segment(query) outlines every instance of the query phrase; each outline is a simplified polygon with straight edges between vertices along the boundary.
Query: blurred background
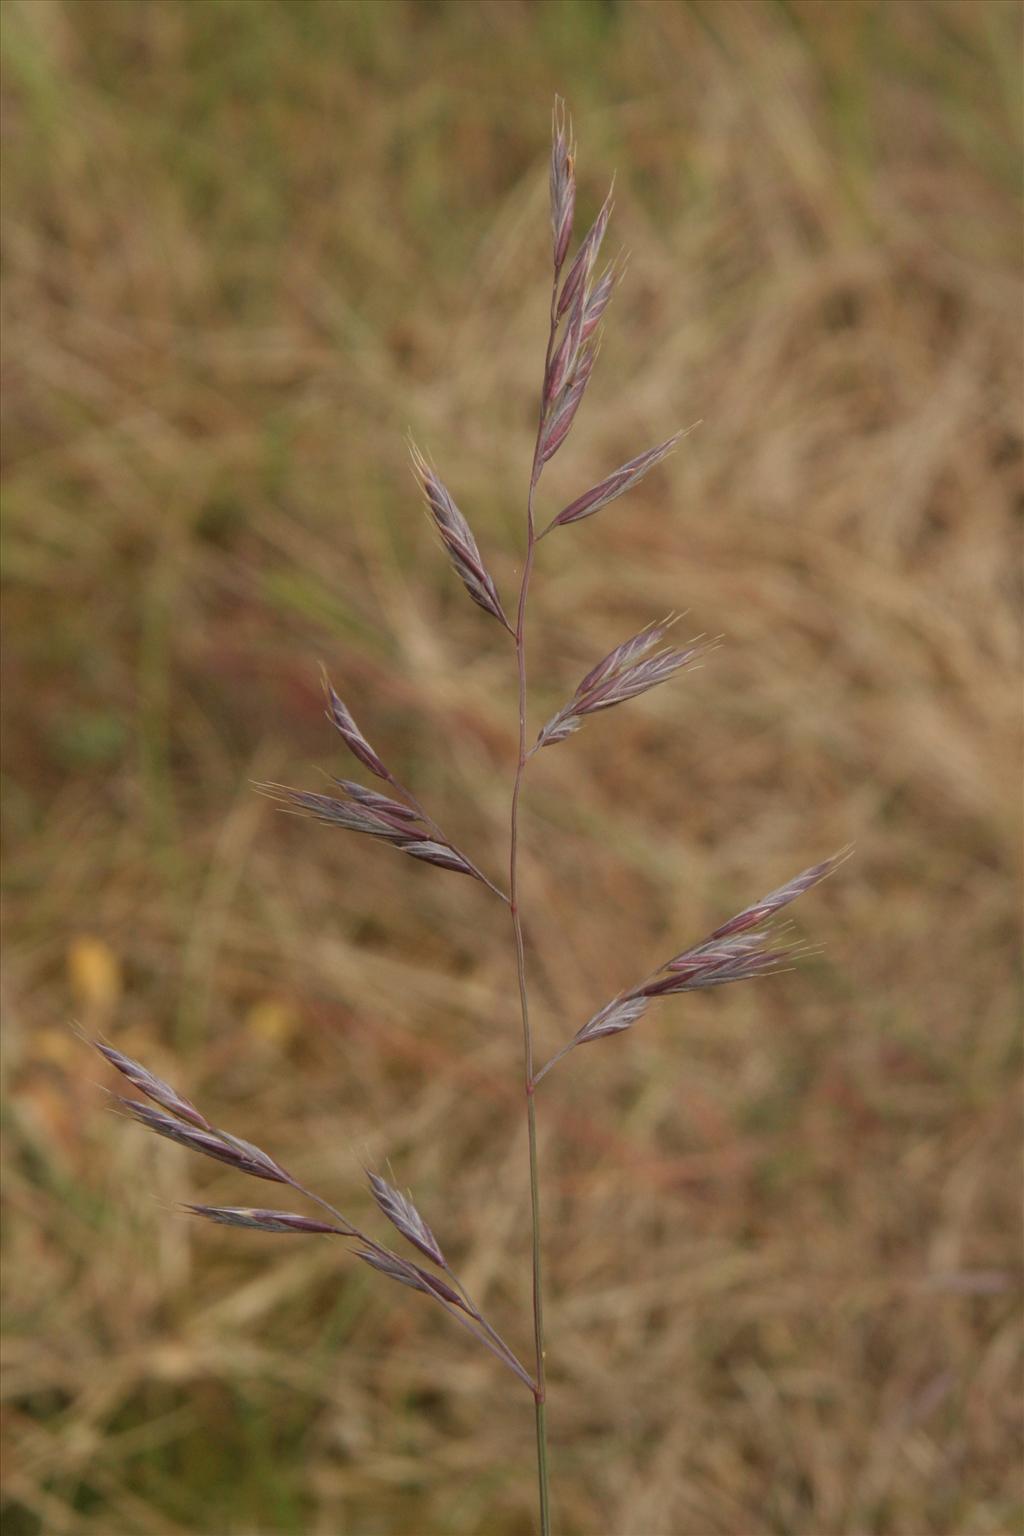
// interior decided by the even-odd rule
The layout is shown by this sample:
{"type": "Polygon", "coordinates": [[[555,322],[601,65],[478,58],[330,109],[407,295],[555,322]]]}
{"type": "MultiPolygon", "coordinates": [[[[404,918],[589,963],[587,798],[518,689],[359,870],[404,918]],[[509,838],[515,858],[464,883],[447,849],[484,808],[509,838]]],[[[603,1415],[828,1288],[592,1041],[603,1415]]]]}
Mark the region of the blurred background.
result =
{"type": "Polygon", "coordinates": [[[547,512],[682,424],[702,423],[637,492],[542,545],[530,627],[531,719],[546,719],[610,645],[673,608],[725,644],[703,669],[607,716],[532,764],[522,820],[524,899],[542,1057],[626,983],[850,839],[857,857],[792,912],[817,956],[791,975],[664,1002],[632,1032],[577,1053],[547,1080],[540,1101],[555,1506],[559,1536],[986,1536],[1020,1529],[1019,697],[1014,517],[1020,509],[1019,7],[985,0],[843,3],[247,3],[9,0],[4,8],[5,1124],[4,1530],[11,1536],[528,1534],[535,1516],[533,1421],[528,1395],[439,1312],[322,1241],[198,1228],[175,1202],[274,1203],[272,1192],[153,1139],[105,1109],[112,1075],[71,1034],[72,1019],[165,1074],[221,1124],[260,1143],[376,1233],[360,1165],[390,1163],[504,1333],[529,1351],[529,1230],[518,1016],[506,913],[481,887],[354,837],[280,815],[250,787],[265,778],[313,788],[354,768],[320,712],[322,660],[371,741],[490,873],[502,869],[515,741],[514,675],[508,637],[469,603],[436,547],[412,485],[403,434],[411,428],[467,514],[507,602],[517,581],[548,295],[547,150],[552,95],[567,96],[579,137],[580,228],[618,175],[610,249],[631,252],[588,399],[540,497],[547,512]]]}

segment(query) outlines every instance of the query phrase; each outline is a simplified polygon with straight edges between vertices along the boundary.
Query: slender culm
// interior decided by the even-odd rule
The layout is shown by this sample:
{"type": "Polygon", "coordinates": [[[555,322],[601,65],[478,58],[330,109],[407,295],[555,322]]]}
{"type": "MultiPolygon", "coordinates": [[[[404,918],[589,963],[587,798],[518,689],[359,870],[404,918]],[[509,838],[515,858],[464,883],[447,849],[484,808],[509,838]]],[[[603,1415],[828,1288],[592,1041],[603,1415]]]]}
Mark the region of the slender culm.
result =
{"type": "MultiPolygon", "coordinates": [[[[278,1184],[319,1208],[317,1217],[275,1208],[188,1203],[184,1209],[212,1224],[279,1236],[338,1237],[365,1266],[434,1303],[496,1359],[532,1395],[535,1416],[538,1523],[543,1536],[553,1531],[547,1439],[547,1382],[537,1110],[539,1086],[554,1066],[581,1045],[628,1032],[659,1000],[765,975],[789,963],[803,951],[776,921],[778,912],[832,873],[846,851],[816,864],[690,944],[596,1010],[542,1067],[535,1062],[521,893],[521,811],[527,765],[541,749],[564,743],[592,716],[632,700],[702,663],[718,644],[700,636],[674,642],[673,617],[652,620],[591,666],[565,704],[531,735],[528,725],[527,606],[540,543],[552,532],[588,519],[636,485],[678,446],[682,432],[636,455],[549,516],[539,534],[537,506],[545,467],[568,439],[599,354],[601,324],[623,270],[620,262],[596,270],[613,207],[610,190],[570,262],[577,197],[575,140],[562,100],[555,102],[549,179],[551,200],[551,289],[535,438],[525,491],[525,524],[519,589],[512,623],[466,515],[427,457],[412,447],[413,471],[441,547],[468,596],[513,641],[519,743],[512,778],[507,850],[507,890],[453,842],[362,732],[347,704],[324,673],[325,713],[351,757],[389,791],[337,777],[331,794],[268,783],[257,786],[285,809],[328,827],[356,833],[440,871],[461,874],[508,908],[521,1027],[531,1234],[532,1349],[521,1357],[473,1301],[413,1198],[368,1168],[369,1193],[377,1213],[417,1256],[384,1246],[262,1149],[214,1125],[190,1100],[153,1072],[103,1041],[92,1042],[108,1063],[144,1097],[114,1100],[140,1126],[240,1175],[278,1184]]],[[[557,555],[561,536],[545,549],[557,555]]]]}

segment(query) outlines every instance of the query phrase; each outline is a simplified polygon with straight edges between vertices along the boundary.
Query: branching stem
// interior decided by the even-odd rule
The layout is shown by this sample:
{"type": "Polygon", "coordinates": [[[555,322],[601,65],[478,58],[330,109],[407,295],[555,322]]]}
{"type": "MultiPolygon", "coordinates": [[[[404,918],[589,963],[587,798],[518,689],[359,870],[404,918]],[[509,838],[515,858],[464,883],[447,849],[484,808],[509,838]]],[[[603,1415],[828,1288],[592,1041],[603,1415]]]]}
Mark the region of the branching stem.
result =
{"type": "Polygon", "coordinates": [[[389,770],[386,774],[387,782],[403,797],[437,839],[448,847],[461,858],[476,877],[505,903],[509,902],[509,896],[492,882],[466,854],[448,839],[436,821],[430,816],[416,796],[399,781],[389,770]]]}
{"type": "MultiPolygon", "coordinates": [[[[457,1323],[468,1331],[498,1358],[532,1391],[536,1392],[535,1384],[525,1368],[505,1342],[480,1314],[469,1299],[460,1283],[451,1275],[472,1310],[469,1316],[435,1291],[429,1293],[457,1323]]],[[[390,1251],[349,1222],[338,1209],[289,1174],[285,1181],[297,1192],[303,1195],[341,1223],[343,1236],[353,1237],[375,1253],[394,1258],[390,1251]]]]}

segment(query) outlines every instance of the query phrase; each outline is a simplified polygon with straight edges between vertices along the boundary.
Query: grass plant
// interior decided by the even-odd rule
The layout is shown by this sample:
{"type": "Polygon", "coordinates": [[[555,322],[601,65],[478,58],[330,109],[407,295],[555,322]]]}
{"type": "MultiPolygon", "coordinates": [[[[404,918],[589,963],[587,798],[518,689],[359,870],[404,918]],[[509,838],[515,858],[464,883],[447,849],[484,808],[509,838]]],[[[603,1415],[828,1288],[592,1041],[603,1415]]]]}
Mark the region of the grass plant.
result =
{"type": "Polygon", "coordinates": [[[1020,1525],[1019,811],[1020,9],[997,0],[684,3],[160,3],[6,0],[3,35],[3,915],[2,1525],[6,1536],[525,1535],[537,1518],[530,1392],[438,1304],[344,1254],[355,1242],[209,1228],[178,1203],[327,1212],[103,1112],[68,1017],[185,1090],[211,1122],[255,1143],[382,1245],[389,1229],[360,1168],[407,1186],[480,1310],[530,1366],[531,1257],[519,1014],[506,905],[476,880],[273,811],[254,779],[326,791],[314,763],[399,799],[324,727],[318,657],[383,760],[465,856],[507,893],[508,794],[519,747],[511,637],[466,596],[412,502],[403,433],[434,454],[513,624],[547,315],[546,107],[559,84],[586,128],[576,219],[587,230],[616,171],[612,242],[631,251],[586,400],[539,488],[539,529],[596,477],[701,416],[704,422],[629,495],[540,542],[529,604],[529,742],[614,644],[685,606],[661,646],[726,631],[714,657],[532,754],[520,808],[520,883],[538,1068],[605,1004],[765,890],[854,836],[858,857],[790,912],[821,953],[767,983],[654,1000],[628,1034],[574,1049],[538,1087],[552,1496],[559,1536],[642,1531],[653,1536],[997,1536],[1020,1525]]]}
{"type": "Polygon", "coordinates": [[[469,1296],[414,1202],[372,1170],[367,1174],[378,1209],[433,1268],[425,1268],[382,1245],[254,1145],[212,1125],[192,1103],[138,1062],[97,1040],[100,1054],[158,1107],[118,1096],[118,1106],[154,1133],[256,1178],[282,1184],[321,1207],[330,1222],[276,1209],[189,1204],[190,1212],[219,1224],[275,1234],[330,1235],[353,1241],[353,1254],[376,1271],[430,1298],[506,1366],[532,1394],[535,1412],[540,1536],[552,1533],[547,1431],[546,1348],[536,1092],[543,1077],[577,1046],[632,1029],[654,999],[763,976],[793,959],[799,951],[775,924],[776,913],[830,874],[845,854],[834,855],[738,913],[595,1012],[547,1063],[537,1067],[530,1016],[527,953],[520,887],[520,808],[526,768],[534,752],[573,736],[586,717],[638,697],[701,661],[710,647],[699,637],[676,649],[664,643],[670,622],[650,624],[599,660],[529,746],[526,647],[528,596],[539,543],[548,533],[586,519],[640,482],[675,446],[681,433],[636,456],[568,503],[538,532],[537,497],[545,466],[566,443],[600,350],[601,324],[621,270],[613,263],[597,269],[613,205],[611,190],[568,266],[576,201],[576,146],[563,101],[555,98],[550,181],[553,278],[537,428],[527,490],[525,547],[514,625],[508,619],[469,524],[428,459],[413,445],[413,466],[440,541],[470,598],[505,630],[514,642],[518,695],[518,748],[511,798],[508,889],[503,891],[454,843],[378,755],[325,675],[326,716],[360,765],[389,786],[390,795],[345,778],[334,781],[341,793],[324,794],[267,784],[260,787],[289,807],[325,824],[376,838],[418,861],[474,878],[509,907],[521,1018],[531,1220],[533,1353],[531,1373],[469,1296]]]}

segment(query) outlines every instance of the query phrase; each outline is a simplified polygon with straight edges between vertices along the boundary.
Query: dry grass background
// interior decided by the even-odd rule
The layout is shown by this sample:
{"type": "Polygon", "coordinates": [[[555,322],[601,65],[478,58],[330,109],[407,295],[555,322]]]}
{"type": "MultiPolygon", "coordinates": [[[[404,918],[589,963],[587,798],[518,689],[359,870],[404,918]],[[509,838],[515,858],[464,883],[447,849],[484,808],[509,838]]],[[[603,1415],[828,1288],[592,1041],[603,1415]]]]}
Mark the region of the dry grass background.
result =
{"type": "Polygon", "coordinates": [[[477,886],[275,813],[248,785],[267,776],[316,787],[316,765],[349,771],[320,714],[315,661],[325,659],[365,730],[489,869],[502,855],[514,742],[514,683],[506,638],[468,603],[431,540],[406,468],[406,427],[435,455],[507,595],[516,578],[546,298],[546,133],[555,88],[576,113],[585,218],[618,169],[617,237],[633,252],[587,407],[552,471],[546,506],[696,417],[704,422],[638,493],[543,544],[530,639],[535,720],[618,638],[674,607],[727,642],[705,669],[605,718],[534,764],[524,813],[525,876],[541,1045],[554,1045],[648,963],[850,838],[858,857],[796,913],[823,955],[796,975],[664,1004],[633,1033],[574,1055],[545,1085],[541,1101],[556,1516],[563,1536],[987,1536],[1019,1529],[1018,699],[1013,515],[1020,454],[1018,6],[970,3],[63,4],[10,0],[5,8],[6,1152],[5,1530],[9,1535],[528,1533],[534,1499],[531,1407],[497,1366],[416,1298],[360,1272],[331,1245],[197,1229],[172,1211],[178,1198],[248,1199],[253,1192],[103,1112],[98,1070],[67,1030],[72,1015],[165,1073],[213,1114],[364,1215],[360,1161],[389,1159],[506,1333],[528,1341],[527,1186],[517,1018],[506,916],[477,886]]]}

